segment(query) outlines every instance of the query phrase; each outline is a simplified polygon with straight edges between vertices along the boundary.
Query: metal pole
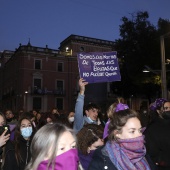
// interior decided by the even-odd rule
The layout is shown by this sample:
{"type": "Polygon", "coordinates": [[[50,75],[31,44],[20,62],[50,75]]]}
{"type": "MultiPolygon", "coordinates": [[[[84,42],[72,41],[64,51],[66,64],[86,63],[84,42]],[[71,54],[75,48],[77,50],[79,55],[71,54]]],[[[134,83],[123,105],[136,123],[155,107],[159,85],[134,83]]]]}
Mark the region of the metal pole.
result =
{"type": "Polygon", "coordinates": [[[26,94],[24,92],[24,101],[23,108],[25,112],[26,100],[26,94]]]}
{"type": "Polygon", "coordinates": [[[161,79],[162,93],[162,98],[168,99],[167,98],[167,90],[166,75],[166,68],[165,64],[166,66],[165,61],[165,51],[164,40],[164,36],[160,36],[161,50],[161,62],[162,68],[161,75],[161,79]]]}

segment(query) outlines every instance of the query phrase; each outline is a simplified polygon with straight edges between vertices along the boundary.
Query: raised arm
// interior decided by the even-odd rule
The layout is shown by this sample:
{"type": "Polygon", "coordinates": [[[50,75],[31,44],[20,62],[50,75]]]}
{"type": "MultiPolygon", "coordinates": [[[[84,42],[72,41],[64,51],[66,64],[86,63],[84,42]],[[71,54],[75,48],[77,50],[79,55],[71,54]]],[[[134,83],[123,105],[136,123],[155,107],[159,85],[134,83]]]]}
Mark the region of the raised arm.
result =
{"type": "Polygon", "coordinates": [[[80,78],[79,81],[79,85],[80,91],[77,98],[75,108],[74,124],[73,129],[77,132],[83,127],[84,123],[83,114],[84,100],[85,86],[89,83],[87,82],[82,78],[80,78]]]}

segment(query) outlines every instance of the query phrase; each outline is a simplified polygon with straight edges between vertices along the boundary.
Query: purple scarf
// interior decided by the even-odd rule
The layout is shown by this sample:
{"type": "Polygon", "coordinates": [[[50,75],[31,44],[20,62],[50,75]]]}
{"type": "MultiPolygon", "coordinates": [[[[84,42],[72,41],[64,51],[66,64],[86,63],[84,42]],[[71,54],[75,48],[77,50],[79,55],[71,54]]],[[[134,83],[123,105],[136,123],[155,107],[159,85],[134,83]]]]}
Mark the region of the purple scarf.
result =
{"type": "Polygon", "coordinates": [[[92,159],[93,154],[95,150],[91,150],[90,153],[89,153],[86,155],[82,154],[79,150],[78,154],[80,161],[81,164],[84,170],[87,170],[92,159]]]}
{"type": "Polygon", "coordinates": [[[49,168],[48,167],[47,169],[49,160],[45,160],[40,163],[37,170],[48,170],[46,169],[51,170],[77,170],[78,168],[78,163],[79,159],[78,157],[78,153],[77,149],[71,149],[67,151],[57,156],[56,156],[54,164],[54,169],[51,164],[49,168]]]}
{"type": "Polygon", "coordinates": [[[126,170],[124,169],[133,170],[150,170],[150,168],[145,158],[146,152],[146,150],[144,144],[144,136],[140,136],[140,137],[129,139],[119,139],[118,142],[112,142],[108,141],[106,144],[106,150],[108,153],[109,157],[118,170],[126,170]]]}

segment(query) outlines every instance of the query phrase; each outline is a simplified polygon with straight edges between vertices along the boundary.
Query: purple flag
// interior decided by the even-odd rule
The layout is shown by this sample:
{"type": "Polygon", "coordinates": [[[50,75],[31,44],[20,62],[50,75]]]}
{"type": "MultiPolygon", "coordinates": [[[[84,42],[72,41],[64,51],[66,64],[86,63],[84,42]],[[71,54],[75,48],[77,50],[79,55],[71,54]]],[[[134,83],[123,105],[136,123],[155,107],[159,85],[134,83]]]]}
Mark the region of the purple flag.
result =
{"type": "Polygon", "coordinates": [[[113,52],[100,52],[82,53],[78,53],[77,58],[78,58],[79,72],[81,78],[85,79],[88,83],[107,82],[117,81],[121,81],[121,77],[119,68],[117,56],[117,52],[115,51],[113,52]]]}

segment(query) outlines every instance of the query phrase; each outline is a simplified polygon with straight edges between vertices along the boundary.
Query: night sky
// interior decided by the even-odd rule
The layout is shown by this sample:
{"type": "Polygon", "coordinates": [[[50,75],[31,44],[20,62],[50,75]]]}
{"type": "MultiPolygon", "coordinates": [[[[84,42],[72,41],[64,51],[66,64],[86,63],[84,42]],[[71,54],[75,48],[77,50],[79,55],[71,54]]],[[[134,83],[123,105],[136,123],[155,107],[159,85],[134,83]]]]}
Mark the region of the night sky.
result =
{"type": "Polygon", "coordinates": [[[170,0],[0,0],[0,51],[7,50],[14,50],[19,47],[19,44],[26,45],[30,39],[31,45],[39,47],[45,47],[47,44],[49,48],[58,49],[61,41],[62,41],[70,35],[73,34],[84,36],[113,41],[119,37],[119,25],[122,25],[121,18],[124,16],[131,18],[134,13],[138,11],[149,11],[149,19],[155,26],[159,18],[170,19],[170,0]]]}

